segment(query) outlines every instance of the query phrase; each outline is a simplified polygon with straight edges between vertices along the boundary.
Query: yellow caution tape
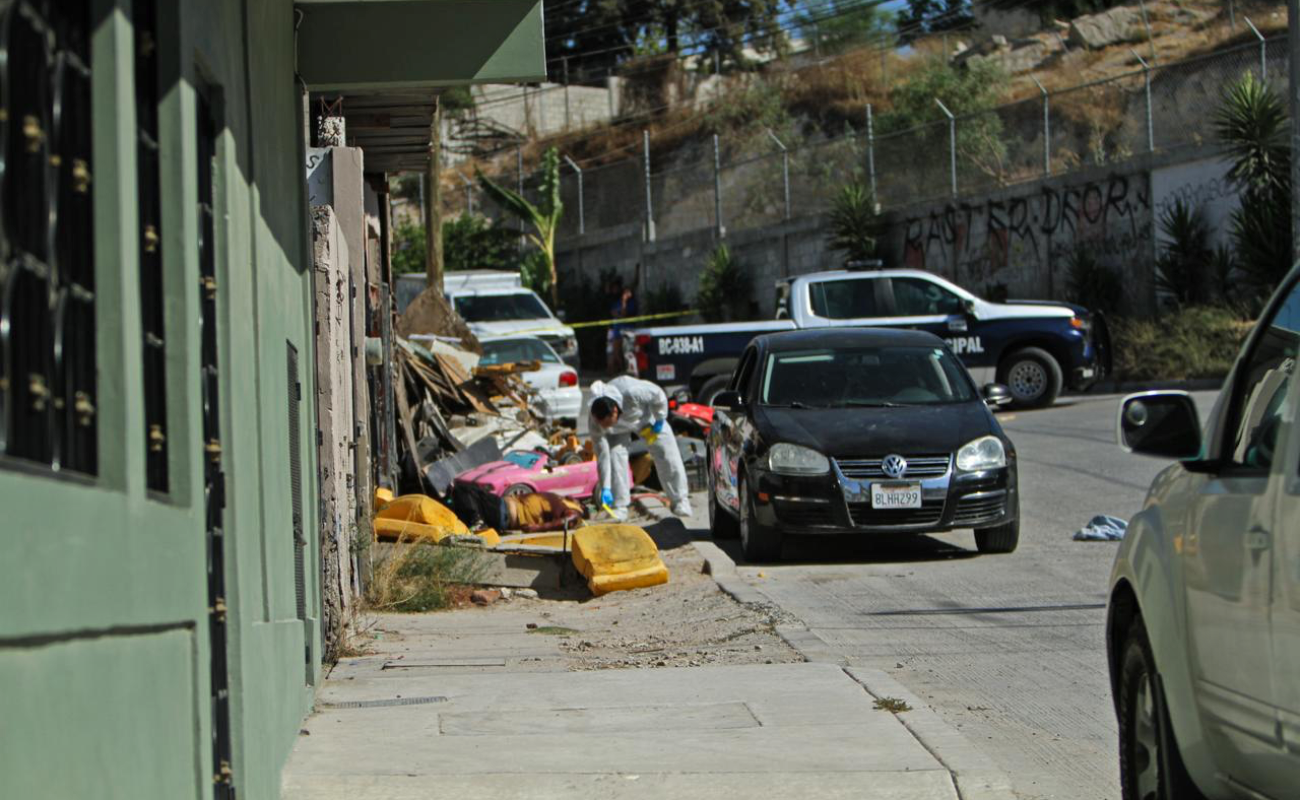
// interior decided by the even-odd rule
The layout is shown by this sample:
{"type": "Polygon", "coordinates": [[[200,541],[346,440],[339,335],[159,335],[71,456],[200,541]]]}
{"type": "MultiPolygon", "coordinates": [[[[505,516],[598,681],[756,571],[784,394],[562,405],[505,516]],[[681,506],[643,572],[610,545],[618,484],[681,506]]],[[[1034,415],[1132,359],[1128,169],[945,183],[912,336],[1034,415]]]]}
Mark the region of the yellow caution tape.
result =
{"type": "MultiPolygon", "coordinates": [[[[686,316],[697,313],[694,309],[677,312],[669,312],[616,319],[570,323],[560,323],[574,329],[608,326],[653,320],[664,319],[686,316]]],[[[554,327],[524,329],[498,334],[491,334],[492,337],[502,337],[533,333],[554,332],[554,327]]]]}

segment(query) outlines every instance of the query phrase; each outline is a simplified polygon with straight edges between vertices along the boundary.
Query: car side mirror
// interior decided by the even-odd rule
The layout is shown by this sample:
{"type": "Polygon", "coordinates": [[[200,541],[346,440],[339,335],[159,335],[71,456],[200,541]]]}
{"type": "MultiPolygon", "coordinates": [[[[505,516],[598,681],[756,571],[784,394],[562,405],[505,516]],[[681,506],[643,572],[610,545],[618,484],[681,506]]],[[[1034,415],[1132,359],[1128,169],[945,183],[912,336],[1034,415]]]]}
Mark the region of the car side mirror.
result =
{"type": "Polygon", "coordinates": [[[719,393],[715,398],[713,403],[713,407],[729,411],[739,411],[744,409],[745,405],[743,397],[739,392],[727,390],[719,393]]]}
{"type": "Polygon", "coordinates": [[[1185,392],[1164,391],[1139,393],[1124,398],[1120,405],[1117,428],[1120,445],[1128,452],[1157,457],[1180,460],[1194,459],[1201,454],[1202,436],[1199,417],[1194,400],[1185,392]]]}
{"type": "Polygon", "coordinates": [[[1013,401],[1013,396],[1009,388],[1003,384],[993,383],[989,383],[984,386],[982,390],[983,397],[986,404],[991,407],[998,407],[1007,405],[1013,401]]]}

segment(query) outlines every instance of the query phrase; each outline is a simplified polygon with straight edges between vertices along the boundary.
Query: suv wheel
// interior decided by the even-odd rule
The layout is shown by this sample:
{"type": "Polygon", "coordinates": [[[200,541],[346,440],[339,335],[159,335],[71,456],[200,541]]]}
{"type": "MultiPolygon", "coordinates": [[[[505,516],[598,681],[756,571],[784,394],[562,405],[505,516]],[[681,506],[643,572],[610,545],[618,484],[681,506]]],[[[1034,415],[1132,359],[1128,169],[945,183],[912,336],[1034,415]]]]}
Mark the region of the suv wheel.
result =
{"type": "Polygon", "coordinates": [[[739,481],[740,517],[739,526],[743,556],[750,562],[761,562],[778,561],[782,558],[783,538],[781,532],[758,524],[754,517],[753,508],[753,499],[750,495],[747,482],[743,476],[739,481]]]}
{"type": "Polygon", "coordinates": [[[1119,684],[1119,725],[1121,785],[1123,800],[1206,800],[1188,776],[1175,740],[1145,627],[1139,616],[1131,625],[1122,651],[1119,684]]]}
{"type": "Polygon", "coordinates": [[[701,387],[696,398],[696,402],[700,404],[712,406],[713,402],[717,395],[725,389],[730,379],[730,375],[717,375],[706,381],[701,387]]]}
{"type": "Polygon", "coordinates": [[[1064,381],[1061,366],[1051,354],[1037,347],[1025,347],[1011,354],[1003,360],[999,373],[1000,381],[1010,388],[1015,407],[1022,408],[1036,408],[1050,406],[1060,394],[1064,381]]]}

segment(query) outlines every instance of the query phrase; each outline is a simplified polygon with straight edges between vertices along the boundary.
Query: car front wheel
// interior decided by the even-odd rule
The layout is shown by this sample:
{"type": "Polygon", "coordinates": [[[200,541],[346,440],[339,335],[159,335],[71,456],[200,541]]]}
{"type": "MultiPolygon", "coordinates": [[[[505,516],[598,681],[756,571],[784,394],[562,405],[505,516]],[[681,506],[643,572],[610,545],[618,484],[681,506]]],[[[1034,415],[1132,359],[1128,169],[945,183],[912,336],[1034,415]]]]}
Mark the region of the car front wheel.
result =
{"type": "Polygon", "coordinates": [[[1143,622],[1139,616],[1131,625],[1122,654],[1119,689],[1120,766],[1123,800],[1206,800],[1187,773],[1170,724],[1165,700],[1143,622]]]}
{"type": "Polygon", "coordinates": [[[742,477],[739,482],[740,520],[739,524],[742,550],[745,559],[750,562],[762,562],[777,561],[781,559],[783,547],[783,537],[780,531],[759,524],[755,518],[753,504],[747,481],[742,477]]]}
{"type": "Polygon", "coordinates": [[[975,530],[975,537],[977,549],[980,553],[990,554],[997,553],[1010,553],[1015,551],[1018,545],[1019,531],[1019,518],[999,526],[975,530]]]}

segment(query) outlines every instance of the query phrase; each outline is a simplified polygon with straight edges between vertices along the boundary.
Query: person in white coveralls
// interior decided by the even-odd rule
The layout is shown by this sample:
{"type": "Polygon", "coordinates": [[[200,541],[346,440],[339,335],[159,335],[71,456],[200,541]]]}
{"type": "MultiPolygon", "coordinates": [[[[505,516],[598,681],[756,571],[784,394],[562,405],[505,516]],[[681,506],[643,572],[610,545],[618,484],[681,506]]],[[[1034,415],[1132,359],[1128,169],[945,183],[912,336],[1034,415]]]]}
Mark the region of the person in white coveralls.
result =
{"type": "Polygon", "coordinates": [[[659,481],[670,502],[672,514],[688,518],[691,514],[687,476],[673,431],[668,424],[668,399],[663,389],[653,383],[628,376],[620,376],[607,382],[593,383],[589,428],[597,458],[601,491],[600,500],[618,520],[626,519],[630,495],[627,447],[634,433],[645,441],[653,458],[659,481]]]}

